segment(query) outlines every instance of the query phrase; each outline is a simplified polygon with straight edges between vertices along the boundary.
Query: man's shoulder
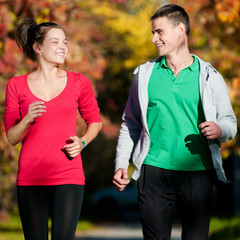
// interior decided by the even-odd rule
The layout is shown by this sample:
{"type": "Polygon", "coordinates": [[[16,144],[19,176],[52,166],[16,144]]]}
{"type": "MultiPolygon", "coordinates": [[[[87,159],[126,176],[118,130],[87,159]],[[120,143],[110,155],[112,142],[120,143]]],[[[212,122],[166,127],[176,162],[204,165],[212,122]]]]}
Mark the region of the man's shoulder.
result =
{"type": "Polygon", "coordinates": [[[202,69],[203,68],[207,68],[212,71],[216,73],[218,73],[218,71],[213,67],[211,63],[200,58],[199,56],[193,54],[191,55],[198,59],[199,63],[202,69]]]}
{"type": "Polygon", "coordinates": [[[142,64],[141,64],[135,68],[134,73],[133,71],[133,75],[137,74],[140,70],[140,69],[144,71],[148,71],[147,70],[152,68],[152,67],[156,62],[161,61],[159,60],[163,57],[159,57],[153,60],[149,60],[142,64]]]}

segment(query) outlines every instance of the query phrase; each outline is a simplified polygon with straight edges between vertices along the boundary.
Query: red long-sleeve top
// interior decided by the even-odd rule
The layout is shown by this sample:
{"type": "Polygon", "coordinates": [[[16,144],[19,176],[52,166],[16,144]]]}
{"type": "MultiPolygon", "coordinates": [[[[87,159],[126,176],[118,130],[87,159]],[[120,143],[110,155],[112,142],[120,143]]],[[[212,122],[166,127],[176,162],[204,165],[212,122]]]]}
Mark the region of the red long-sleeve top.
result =
{"type": "Polygon", "coordinates": [[[28,86],[27,79],[28,74],[10,79],[7,86],[6,93],[4,121],[6,132],[23,118],[28,112],[29,105],[36,101],[43,101],[47,111],[41,116],[36,118],[29,128],[22,142],[22,146],[19,158],[17,181],[17,185],[50,185],[73,184],[84,185],[85,179],[82,163],[81,155],[79,154],[71,160],[64,150],[64,147],[70,139],[68,137],[76,135],[77,112],[79,111],[81,116],[87,124],[101,121],[99,109],[91,84],[87,77],[76,73],[66,71],[67,73],[67,83],[63,91],[56,97],[49,101],[45,101],[37,97],[33,94],[28,86]]]}

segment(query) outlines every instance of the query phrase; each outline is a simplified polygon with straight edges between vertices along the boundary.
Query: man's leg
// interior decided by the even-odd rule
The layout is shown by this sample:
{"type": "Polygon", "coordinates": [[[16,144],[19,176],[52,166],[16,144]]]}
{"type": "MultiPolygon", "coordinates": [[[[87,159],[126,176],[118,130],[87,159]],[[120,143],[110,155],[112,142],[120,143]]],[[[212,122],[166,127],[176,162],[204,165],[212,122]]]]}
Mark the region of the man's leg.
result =
{"type": "Polygon", "coordinates": [[[144,238],[146,240],[170,240],[173,218],[175,210],[175,194],[171,184],[166,178],[163,170],[159,168],[147,165],[143,165],[141,175],[138,181],[138,188],[139,210],[141,219],[144,238]]]}
{"type": "Polygon", "coordinates": [[[208,171],[201,171],[195,173],[191,172],[187,178],[182,178],[182,182],[179,177],[179,182],[181,182],[177,198],[177,207],[179,208],[180,216],[182,224],[182,240],[207,240],[208,238],[211,207],[212,185],[212,173],[208,171]]]}

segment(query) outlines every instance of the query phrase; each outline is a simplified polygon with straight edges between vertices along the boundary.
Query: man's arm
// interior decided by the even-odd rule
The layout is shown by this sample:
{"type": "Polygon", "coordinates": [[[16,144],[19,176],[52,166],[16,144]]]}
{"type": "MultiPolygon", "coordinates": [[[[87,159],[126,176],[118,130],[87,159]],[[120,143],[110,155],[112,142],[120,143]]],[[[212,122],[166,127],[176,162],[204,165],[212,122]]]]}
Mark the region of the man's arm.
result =
{"type": "Polygon", "coordinates": [[[140,133],[142,129],[141,117],[141,113],[139,101],[138,96],[138,75],[136,74],[133,79],[128,99],[124,112],[123,116],[123,120],[120,131],[117,145],[116,149],[115,168],[115,173],[113,179],[113,183],[119,191],[123,191],[124,189],[130,181],[128,179],[128,170],[129,162],[134,146],[138,140],[140,133]]]}
{"type": "Polygon", "coordinates": [[[236,117],[233,111],[229,95],[227,86],[221,74],[212,67],[210,69],[210,80],[209,78],[210,83],[213,102],[215,108],[214,113],[215,111],[215,119],[207,119],[207,123],[203,125],[200,124],[204,133],[208,135],[208,139],[217,139],[222,142],[226,142],[234,138],[237,132],[237,122],[236,117]],[[206,130],[203,130],[203,126],[204,128],[206,130]]]}

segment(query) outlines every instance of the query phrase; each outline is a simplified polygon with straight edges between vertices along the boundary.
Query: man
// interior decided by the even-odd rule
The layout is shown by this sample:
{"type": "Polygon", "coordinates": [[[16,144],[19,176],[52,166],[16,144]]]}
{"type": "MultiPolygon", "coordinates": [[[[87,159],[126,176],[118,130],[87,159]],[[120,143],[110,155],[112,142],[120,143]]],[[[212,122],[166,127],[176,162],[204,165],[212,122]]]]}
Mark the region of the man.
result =
{"type": "Polygon", "coordinates": [[[129,97],[125,109],[117,147],[115,172],[113,182],[120,192],[128,185],[128,170],[129,160],[131,155],[136,168],[132,176],[134,180],[138,180],[138,188],[139,208],[143,231],[144,239],[151,240],[163,240],[170,239],[173,217],[176,207],[178,208],[182,225],[182,240],[204,240],[208,239],[213,176],[215,172],[219,180],[227,182],[222,165],[220,149],[220,141],[227,142],[236,135],[236,119],[231,106],[226,85],[221,75],[208,63],[195,56],[190,54],[188,46],[188,37],[190,30],[189,16],[181,6],[169,4],[162,7],[151,17],[153,38],[152,42],[156,45],[159,56],[156,60],[140,65],[135,71],[129,97]]]}

